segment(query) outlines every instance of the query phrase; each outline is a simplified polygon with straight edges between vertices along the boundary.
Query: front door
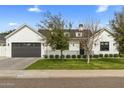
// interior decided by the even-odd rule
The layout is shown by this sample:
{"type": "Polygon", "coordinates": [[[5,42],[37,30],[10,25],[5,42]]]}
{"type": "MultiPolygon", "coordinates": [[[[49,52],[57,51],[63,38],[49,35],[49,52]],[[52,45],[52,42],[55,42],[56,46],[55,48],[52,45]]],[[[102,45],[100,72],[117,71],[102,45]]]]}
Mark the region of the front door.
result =
{"type": "Polygon", "coordinates": [[[84,49],[81,49],[80,47],[80,55],[84,55],[84,49]]]}
{"type": "Polygon", "coordinates": [[[84,55],[83,43],[82,45],[80,42],[80,55],[84,55]]]}

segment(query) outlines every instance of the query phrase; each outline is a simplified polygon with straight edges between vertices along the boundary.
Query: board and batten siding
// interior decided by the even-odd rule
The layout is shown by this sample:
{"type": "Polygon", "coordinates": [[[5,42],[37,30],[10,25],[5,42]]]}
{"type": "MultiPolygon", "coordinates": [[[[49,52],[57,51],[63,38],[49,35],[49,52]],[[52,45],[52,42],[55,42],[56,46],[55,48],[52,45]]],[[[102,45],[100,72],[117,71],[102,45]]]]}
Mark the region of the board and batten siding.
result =
{"type": "Polygon", "coordinates": [[[118,52],[116,43],[113,37],[110,33],[106,31],[102,31],[99,36],[98,36],[96,41],[93,46],[93,51],[92,49],[93,53],[94,54],[116,54],[120,53],[118,52]],[[109,42],[109,51],[100,51],[100,42],[109,42]]]}
{"type": "Polygon", "coordinates": [[[11,36],[6,39],[6,56],[8,57],[12,57],[12,43],[23,43],[23,42],[27,43],[25,42],[30,43],[41,43],[41,58],[44,54],[44,48],[43,43],[44,45],[44,40],[42,40],[43,38],[39,35],[33,31],[31,30],[33,29],[28,28],[30,27],[25,26],[20,29],[18,30],[20,31],[18,31],[11,36]]]}
{"type": "MultiPolygon", "coordinates": [[[[40,37],[40,34],[38,34],[33,30],[29,27],[25,25],[26,26],[21,27],[23,28],[18,29],[18,31],[12,34],[10,37],[6,38],[6,47],[0,47],[0,55],[3,56],[5,55],[7,57],[12,57],[12,43],[27,43],[25,42],[30,43],[41,43],[41,57],[43,57],[43,55],[50,54],[48,55],[53,54],[57,55],[61,53],[58,51],[51,51],[53,50],[49,47],[51,46],[46,46],[45,41],[47,40],[43,38],[45,37],[43,36],[42,38],[42,34],[40,37]]],[[[92,50],[93,54],[118,54],[119,52],[118,53],[117,47],[115,43],[114,39],[110,33],[106,31],[101,31],[101,32],[98,38],[97,42],[95,42],[92,50]],[[100,42],[109,42],[109,51],[100,51],[100,42]]],[[[70,53],[70,55],[75,54],[73,55],[78,55],[80,51],[80,45],[79,40],[70,40],[69,43],[69,50],[65,50],[64,53],[65,55],[69,55],[70,53]]]]}
{"type": "Polygon", "coordinates": [[[69,41],[69,50],[72,51],[79,51],[80,50],[80,46],[79,41],[71,41],[73,40],[69,41]]]}

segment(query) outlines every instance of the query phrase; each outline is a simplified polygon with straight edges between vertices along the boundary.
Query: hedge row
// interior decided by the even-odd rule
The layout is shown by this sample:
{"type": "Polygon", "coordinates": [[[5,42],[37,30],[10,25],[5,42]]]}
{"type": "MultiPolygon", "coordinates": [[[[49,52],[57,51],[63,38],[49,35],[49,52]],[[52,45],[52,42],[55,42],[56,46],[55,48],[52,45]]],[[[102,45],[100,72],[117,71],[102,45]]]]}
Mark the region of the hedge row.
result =
{"type": "MultiPolygon", "coordinates": [[[[92,55],[94,56],[90,55],[91,58],[101,58],[106,57],[104,58],[111,57],[124,57],[124,55],[114,54],[108,54],[102,55],[104,54],[101,54],[97,55],[92,55]]],[[[63,58],[86,58],[86,55],[62,55],[62,59],[63,58]]],[[[52,58],[50,59],[55,58],[57,58],[55,59],[61,58],[61,56],[57,55],[51,55],[47,56],[49,55],[44,55],[44,58],[52,58]]]]}

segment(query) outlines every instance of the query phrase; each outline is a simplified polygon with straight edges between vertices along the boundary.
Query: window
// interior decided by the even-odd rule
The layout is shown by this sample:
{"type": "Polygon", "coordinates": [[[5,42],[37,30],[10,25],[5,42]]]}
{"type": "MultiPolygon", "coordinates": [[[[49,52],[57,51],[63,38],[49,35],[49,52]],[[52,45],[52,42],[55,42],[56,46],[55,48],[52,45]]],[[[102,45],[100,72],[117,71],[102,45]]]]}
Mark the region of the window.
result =
{"type": "Polygon", "coordinates": [[[36,47],[40,45],[40,43],[13,43],[13,46],[19,47],[23,47],[27,46],[36,47]]]}
{"type": "Polygon", "coordinates": [[[100,42],[100,51],[109,51],[109,42],[100,42]]]}
{"type": "Polygon", "coordinates": [[[69,35],[67,34],[64,35],[67,37],[69,37],[69,35]]]}
{"type": "Polygon", "coordinates": [[[78,33],[79,38],[80,37],[80,33],[78,33]]]}
{"type": "Polygon", "coordinates": [[[45,46],[44,42],[43,45],[44,46],[45,46]]]}
{"type": "Polygon", "coordinates": [[[76,37],[82,37],[82,32],[76,32],[76,37]]]}
{"type": "Polygon", "coordinates": [[[71,45],[74,46],[74,43],[71,45]]]}
{"type": "Polygon", "coordinates": [[[69,37],[71,35],[69,33],[65,32],[64,35],[65,37],[69,37]]]}

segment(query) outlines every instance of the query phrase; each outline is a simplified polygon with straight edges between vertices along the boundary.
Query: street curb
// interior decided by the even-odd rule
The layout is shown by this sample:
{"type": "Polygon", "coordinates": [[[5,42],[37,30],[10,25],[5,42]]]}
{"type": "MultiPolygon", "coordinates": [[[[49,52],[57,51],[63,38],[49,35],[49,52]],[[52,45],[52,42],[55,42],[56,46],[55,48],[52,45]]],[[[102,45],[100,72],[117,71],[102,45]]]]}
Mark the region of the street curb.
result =
{"type": "Polygon", "coordinates": [[[91,78],[95,77],[93,78],[98,77],[124,77],[124,70],[0,70],[0,78],[91,78]]]}

